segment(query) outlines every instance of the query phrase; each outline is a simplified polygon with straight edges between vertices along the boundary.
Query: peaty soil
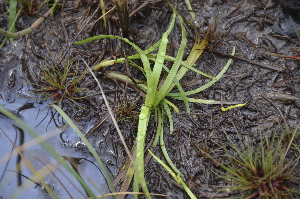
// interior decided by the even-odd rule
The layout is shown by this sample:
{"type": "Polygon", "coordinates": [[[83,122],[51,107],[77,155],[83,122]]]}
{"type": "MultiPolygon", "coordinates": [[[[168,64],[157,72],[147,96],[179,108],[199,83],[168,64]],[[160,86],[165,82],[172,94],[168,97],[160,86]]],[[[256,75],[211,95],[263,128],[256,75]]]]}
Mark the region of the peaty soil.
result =
{"type": "MultiPolygon", "coordinates": [[[[248,137],[255,142],[259,140],[258,132],[268,132],[281,126],[296,127],[300,121],[300,76],[299,59],[284,58],[273,54],[299,57],[299,39],[295,30],[300,31],[300,16],[296,6],[288,6],[281,1],[235,0],[210,0],[206,1],[190,0],[196,17],[192,19],[184,1],[171,1],[178,11],[194,25],[188,27],[188,35],[187,56],[192,47],[196,33],[204,36],[214,7],[218,6],[219,12],[216,30],[207,48],[196,64],[197,69],[214,76],[219,73],[229,58],[232,48],[236,47],[236,54],[227,72],[215,85],[192,97],[225,101],[236,101],[247,105],[223,112],[220,105],[209,105],[190,103],[191,114],[187,114],[183,103],[173,101],[180,109],[180,114],[173,113],[175,129],[172,135],[165,131],[165,144],[172,161],[185,176],[184,180],[197,198],[219,198],[233,196],[223,188],[229,184],[215,175],[212,169],[220,169],[196,149],[206,146],[210,154],[224,161],[224,151],[220,148],[227,142],[224,131],[228,133],[230,137],[238,142],[237,131],[241,134],[245,143],[249,142],[248,137]]],[[[61,7],[32,33],[5,45],[0,52],[0,104],[17,114],[42,134],[53,128],[59,128],[65,124],[61,117],[48,106],[53,99],[36,100],[41,97],[31,92],[42,84],[40,67],[46,65],[55,65],[61,68],[70,60],[78,64],[80,73],[85,71],[84,60],[92,67],[104,59],[113,59],[136,53],[119,40],[103,40],[78,46],[72,43],[92,36],[106,34],[122,36],[121,23],[113,3],[109,1],[105,2],[106,11],[113,9],[107,16],[107,24],[100,18],[102,14],[97,1],[66,0],[61,7]]],[[[108,113],[98,88],[91,75],[87,74],[79,84],[89,92],[78,92],[78,97],[89,95],[84,99],[64,100],[59,104],[87,136],[106,165],[112,178],[116,179],[128,157],[108,113]]],[[[97,71],[96,76],[103,86],[127,144],[131,148],[134,144],[137,128],[139,110],[143,102],[143,97],[125,84],[109,79],[105,75],[107,71],[116,70],[125,74],[129,72],[124,64],[117,64],[97,71]]],[[[164,0],[148,4],[139,10],[135,10],[143,3],[139,1],[129,2],[129,28],[125,35],[143,50],[160,39],[167,27],[172,13],[164,0]]],[[[167,198],[188,198],[184,191],[159,163],[151,159],[145,168],[145,172],[150,192],[169,195],[167,198]]],[[[74,132],[69,128],[54,141],[54,145],[63,155],[93,160],[74,132]]],[[[190,71],[181,82],[185,91],[194,90],[209,80],[190,71]]],[[[28,27],[49,7],[43,7],[36,16],[22,14],[16,23],[17,31],[28,27]]],[[[178,24],[170,35],[168,54],[174,55],[179,47],[181,31],[178,24]]],[[[13,122],[0,114],[0,129],[7,132],[12,139],[15,137],[14,126],[7,123],[13,122]]],[[[97,181],[93,175],[93,166],[81,160],[81,171],[91,176],[92,180],[97,181]]],[[[155,134],[154,117],[152,117],[149,126],[146,143],[151,143],[155,134]]],[[[49,178],[55,190],[63,197],[67,196],[59,183],[53,179],[49,178]]],[[[7,28],[7,15],[2,15],[0,19],[0,28],[7,28]]],[[[138,78],[143,77],[137,70],[130,68],[131,75],[138,78]]],[[[0,9],[4,14],[8,9],[8,4],[1,2],[0,9]]],[[[162,158],[160,150],[158,146],[153,152],[162,158]]],[[[115,184],[118,190],[122,181],[115,179],[115,184]]],[[[12,192],[16,187],[6,185],[12,192]]],[[[42,189],[37,194],[47,195],[42,189]]],[[[71,68],[70,74],[75,73],[75,68],[71,68]]],[[[7,142],[6,147],[11,148],[12,144],[7,142]]],[[[102,184],[105,190],[105,181],[101,180],[102,184]]],[[[12,168],[16,163],[10,163],[12,168]]],[[[3,173],[5,168],[1,165],[3,173]]],[[[96,170],[97,175],[102,175],[96,170]]]]}

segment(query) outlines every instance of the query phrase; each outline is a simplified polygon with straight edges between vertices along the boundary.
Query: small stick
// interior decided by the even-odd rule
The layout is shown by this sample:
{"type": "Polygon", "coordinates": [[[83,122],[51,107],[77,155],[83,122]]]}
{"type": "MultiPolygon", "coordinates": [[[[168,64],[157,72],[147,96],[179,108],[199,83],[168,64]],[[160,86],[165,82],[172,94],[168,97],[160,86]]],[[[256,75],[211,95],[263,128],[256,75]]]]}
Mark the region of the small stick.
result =
{"type": "Polygon", "coordinates": [[[225,57],[227,57],[238,60],[245,62],[247,62],[251,64],[259,66],[263,68],[274,70],[280,72],[284,71],[283,70],[283,69],[276,67],[266,64],[261,64],[257,62],[249,60],[249,59],[244,58],[234,55],[232,55],[216,51],[213,50],[214,53],[221,55],[225,57]]]}
{"type": "Polygon", "coordinates": [[[6,37],[13,38],[18,38],[25,35],[30,33],[35,29],[48,17],[53,14],[55,8],[57,3],[60,0],[56,0],[52,7],[41,17],[34,22],[29,28],[23,30],[16,33],[9,32],[5,30],[0,28],[0,35],[2,35],[6,37]]]}
{"type": "Polygon", "coordinates": [[[287,129],[290,130],[290,128],[286,120],[281,111],[278,107],[278,106],[275,105],[272,100],[271,100],[265,95],[261,93],[258,93],[271,104],[276,108],[283,120],[285,124],[287,129]]]}
{"type": "Polygon", "coordinates": [[[143,8],[149,4],[148,0],[146,1],[141,5],[130,13],[129,16],[130,17],[131,17],[141,10],[143,8]]]}
{"type": "Polygon", "coordinates": [[[105,122],[108,117],[108,116],[109,115],[105,116],[105,118],[94,127],[84,136],[87,138],[91,135],[97,130],[98,130],[101,125],[105,122]]]}

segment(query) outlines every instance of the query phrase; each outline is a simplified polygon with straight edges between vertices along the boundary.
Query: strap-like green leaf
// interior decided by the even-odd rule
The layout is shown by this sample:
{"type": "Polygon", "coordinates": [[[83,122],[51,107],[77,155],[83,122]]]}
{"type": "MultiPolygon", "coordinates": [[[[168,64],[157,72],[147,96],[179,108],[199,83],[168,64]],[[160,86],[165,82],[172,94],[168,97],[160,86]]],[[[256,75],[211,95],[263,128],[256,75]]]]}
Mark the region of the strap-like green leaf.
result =
{"type": "Polygon", "coordinates": [[[158,143],[161,132],[163,132],[164,128],[163,129],[164,125],[164,113],[163,109],[162,111],[160,106],[157,106],[155,110],[156,110],[156,114],[157,126],[156,135],[154,140],[152,144],[152,147],[156,147],[157,143],[158,143]]]}
{"type": "Polygon", "coordinates": [[[162,65],[164,64],[166,52],[168,41],[168,37],[172,30],[174,26],[176,17],[176,13],[173,13],[172,20],[169,27],[165,33],[163,34],[158,51],[158,52],[153,69],[153,74],[155,79],[154,84],[154,86],[156,89],[161,75],[162,67],[163,69],[162,65]]]}
{"type": "Polygon", "coordinates": [[[160,143],[161,149],[163,153],[166,160],[170,166],[173,170],[174,171],[178,174],[182,176],[184,175],[176,168],[176,167],[170,158],[167,151],[164,141],[163,133],[165,132],[161,131],[160,139],[160,143]]]}
{"type": "MultiPolygon", "coordinates": [[[[222,70],[215,78],[216,79],[214,79],[197,89],[190,91],[186,92],[186,95],[192,95],[200,92],[208,88],[214,84],[216,82],[222,77],[229,67],[232,61],[232,58],[230,58],[227,62],[223,69],[222,70]]],[[[166,96],[175,97],[177,97],[181,95],[178,93],[170,93],[166,96]]],[[[234,47],[231,55],[234,55],[235,53],[235,47],[234,47]]]]}
{"type": "Polygon", "coordinates": [[[193,193],[191,191],[180,177],[181,176],[177,176],[176,173],[163,162],[149,150],[149,152],[154,158],[154,159],[160,163],[172,176],[179,184],[181,184],[191,199],[197,199],[193,193]]]}
{"type": "Polygon", "coordinates": [[[142,105],[141,110],[139,117],[138,131],[136,139],[136,158],[135,167],[136,169],[134,177],[134,192],[138,192],[139,190],[139,184],[141,184],[147,198],[151,198],[147,187],[144,175],[144,149],[146,134],[148,124],[151,112],[149,107],[143,106],[142,105]]]}
{"type": "MultiPolygon", "coordinates": [[[[201,75],[202,75],[211,79],[215,79],[215,78],[195,68],[191,66],[185,62],[181,60],[181,63],[180,64],[184,66],[186,68],[200,74],[201,75]]],[[[175,61],[175,58],[170,56],[167,56],[166,54],[165,59],[167,61],[175,61]]],[[[150,56],[152,55],[148,55],[148,57],[150,56]]],[[[149,59],[151,60],[150,57],[149,59]]]]}
{"type": "Polygon", "coordinates": [[[89,150],[89,151],[94,157],[101,168],[109,187],[111,191],[112,192],[116,192],[115,190],[112,182],[105,166],[101,159],[90,143],[85,136],[73,122],[65,112],[59,107],[55,105],[52,105],[52,107],[56,109],[59,113],[74,130],[84,143],[87,147],[89,150]]]}
{"type": "MultiPolygon", "coordinates": [[[[179,18],[182,31],[182,38],[179,49],[177,55],[177,56],[172,67],[169,72],[168,76],[167,77],[163,83],[161,87],[157,92],[154,102],[154,107],[158,105],[163,98],[169,93],[167,92],[180,66],[181,61],[183,57],[187,41],[186,36],[186,32],[185,28],[183,24],[183,21],[180,15],[178,15],[178,19],[179,18]]],[[[164,65],[163,63],[162,65],[164,65]]]]}
{"type": "Polygon", "coordinates": [[[159,41],[158,41],[153,45],[144,51],[145,54],[149,54],[150,53],[159,47],[162,40],[161,38],[159,41]]]}
{"type": "MultiPolygon", "coordinates": [[[[127,76],[116,71],[108,71],[106,74],[107,77],[113,79],[118,80],[122,82],[127,83],[132,86],[134,86],[134,84],[132,80],[127,76]]],[[[136,86],[141,87],[139,88],[146,92],[147,90],[147,85],[143,84],[143,81],[142,81],[138,79],[134,78],[135,82],[139,84],[135,85],[136,86]]]]}
{"type": "MultiPolygon", "coordinates": [[[[185,62],[189,65],[191,66],[195,64],[195,63],[203,52],[206,47],[207,47],[208,41],[205,39],[201,41],[200,37],[196,38],[196,41],[186,61],[185,62]]],[[[178,72],[176,75],[176,78],[179,82],[184,75],[185,75],[188,70],[188,68],[184,67],[182,67],[178,72]]],[[[169,89],[169,93],[172,90],[175,85],[173,82],[169,89]]]]}
{"type": "MultiPolygon", "coordinates": [[[[181,99],[184,103],[186,107],[187,113],[190,113],[189,102],[188,104],[188,99],[181,85],[178,80],[174,77],[173,81],[177,87],[180,93],[180,101],[181,99]]],[[[169,72],[169,69],[164,65],[163,64],[164,69],[168,72],[169,72]]],[[[165,98],[164,100],[166,100],[165,98]]]]}
{"type": "Polygon", "coordinates": [[[88,38],[78,42],[73,43],[76,44],[82,44],[90,42],[95,40],[108,38],[111,39],[119,39],[127,43],[132,46],[132,47],[136,49],[141,58],[141,60],[143,64],[146,75],[147,80],[148,82],[152,73],[152,71],[150,67],[150,63],[149,60],[143,50],[141,50],[138,46],[131,42],[126,38],[118,37],[120,36],[106,35],[99,35],[101,36],[96,36],[88,38]]]}
{"type": "Polygon", "coordinates": [[[176,113],[179,114],[179,110],[178,107],[168,100],[166,99],[164,99],[161,101],[166,103],[173,108],[176,113]]]}
{"type": "Polygon", "coordinates": [[[167,116],[169,120],[170,130],[170,134],[174,133],[173,132],[174,126],[172,115],[169,107],[167,103],[166,102],[162,102],[163,105],[166,112],[167,116]]]}

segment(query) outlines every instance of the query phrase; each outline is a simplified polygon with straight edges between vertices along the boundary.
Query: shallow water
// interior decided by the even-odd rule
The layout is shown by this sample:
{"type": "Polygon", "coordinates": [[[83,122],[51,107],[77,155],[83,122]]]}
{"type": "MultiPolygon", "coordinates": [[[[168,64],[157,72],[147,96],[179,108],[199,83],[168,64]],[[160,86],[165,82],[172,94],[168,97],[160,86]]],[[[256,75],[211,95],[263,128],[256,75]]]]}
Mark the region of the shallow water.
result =
{"type": "MultiPolygon", "coordinates": [[[[22,63],[23,55],[21,50],[24,43],[22,41],[17,41],[2,50],[7,53],[2,54],[1,73],[0,105],[16,115],[28,126],[41,136],[48,135],[47,142],[62,156],[69,158],[74,158],[78,161],[77,165],[77,169],[80,175],[85,179],[97,184],[97,189],[91,187],[98,196],[108,192],[106,182],[99,168],[94,164],[95,160],[86,150],[85,146],[81,144],[80,140],[75,132],[65,123],[61,117],[50,108],[51,100],[44,102],[37,100],[38,96],[32,94],[33,89],[23,70],[26,66],[22,63]]],[[[0,195],[3,198],[15,197],[20,198],[51,198],[47,193],[40,183],[36,184],[28,180],[28,177],[38,183],[38,180],[33,177],[31,172],[17,153],[11,153],[14,148],[28,144],[34,140],[31,136],[12,120],[4,115],[0,114],[0,139],[2,143],[0,145],[1,156],[0,171],[1,176],[0,195]],[[16,193],[17,189],[21,193],[16,193]]],[[[23,150],[23,154],[37,171],[44,169],[41,174],[45,173],[45,182],[52,188],[59,198],[85,198],[86,194],[79,183],[74,178],[64,167],[60,166],[57,162],[48,152],[35,142],[23,150]]]]}

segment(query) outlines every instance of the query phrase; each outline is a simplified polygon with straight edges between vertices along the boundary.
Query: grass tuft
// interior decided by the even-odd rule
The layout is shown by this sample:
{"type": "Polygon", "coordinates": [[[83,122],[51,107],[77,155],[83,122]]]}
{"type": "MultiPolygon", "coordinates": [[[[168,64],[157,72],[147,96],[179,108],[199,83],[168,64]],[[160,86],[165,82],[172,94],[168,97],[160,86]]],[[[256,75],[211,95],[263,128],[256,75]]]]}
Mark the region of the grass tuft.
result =
{"type": "MultiPolygon", "coordinates": [[[[288,145],[285,139],[286,131],[267,133],[264,135],[260,134],[259,143],[254,144],[252,143],[246,146],[243,142],[240,134],[238,134],[239,141],[236,143],[225,133],[229,143],[229,145],[223,147],[226,153],[227,159],[226,163],[221,163],[208,154],[206,155],[213,159],[216,164],[226,171],[224,172],[216,171],[217,175],[226,180],[231,184],[226,190],[230,190],[230,193],[238,193],[240,197],[249,199],[256,198],[272,199],[276,198],[299,198],[300,194],[299,190],[295,188],[295,183],[299,178],[296,177],[299,160],[299,153],[293,153],[296,151],[290,149],[295,139],[295,135],[297,134],[298,127],[292,131],[292,135],[288,141],[288,145]]],[[[296,152],[300,152],[298,148],[296,152]]],[[[254,140],[249,139],[249,142],[254,140]]]]}
{"type": "MultiPolygon", "coordinates": [[[[73,100],[85,98],[89,96],[87,95],[81,97],[79,96],[81,92],[86,92],[87,90],[83,88],[79,87],[79,82],[85,77],[86,73],[84,71],[81,75],[79,72],[78,65],[76,65],[74,72],[70,72],[73,65],[73,61],[69,61],[63,68],[61,71],[57,66],[48,66],[40,67],[42,73],[41,78],[41,84],[37,86],[41,88],[33,90],[34,93],[42,96],[41,100],[52,98],[53,104],[60,103],[65,100],[68,100],[77,104],[81,108],[85,109],[73,100]]],[[[68,104],[72,106],[71,103],[68,104]]]]}

